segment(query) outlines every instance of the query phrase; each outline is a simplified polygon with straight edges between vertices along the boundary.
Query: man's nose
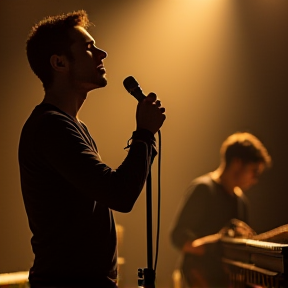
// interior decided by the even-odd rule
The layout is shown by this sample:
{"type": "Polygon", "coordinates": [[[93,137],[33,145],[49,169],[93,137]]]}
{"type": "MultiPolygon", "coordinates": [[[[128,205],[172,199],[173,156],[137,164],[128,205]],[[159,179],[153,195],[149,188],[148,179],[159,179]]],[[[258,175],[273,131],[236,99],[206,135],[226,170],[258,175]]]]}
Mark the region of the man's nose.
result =
{"type": "Polygon", "coordinates": [[[107,52],[101,49],[97,48],[97,55],[101,60],[106,58],[108,54],[107,53],[107,52]]]}

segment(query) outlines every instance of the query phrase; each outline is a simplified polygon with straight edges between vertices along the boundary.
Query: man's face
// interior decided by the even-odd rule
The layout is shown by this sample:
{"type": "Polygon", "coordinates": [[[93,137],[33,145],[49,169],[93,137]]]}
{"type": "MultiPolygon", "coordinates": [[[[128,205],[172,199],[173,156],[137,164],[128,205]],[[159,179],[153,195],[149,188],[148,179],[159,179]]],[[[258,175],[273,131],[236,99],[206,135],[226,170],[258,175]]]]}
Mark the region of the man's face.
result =
{"type": "Polygon", "coordinates": [[[84,89],[88,92],[93,89],[106,86],[107,82],[105,75],[106,72],[102,60],[108,56],[106,52],[100,49],[95,46],[95,42],[91,35],[82,27],[76,25],[70,32],[71,37],[74,42],[71,46],[71,52],[74,59],[69,63],[69,75],[71,82],[79,88],[84,89]]]}
{"type": "Polygon", "coordinates": [[[238,169],[236,174],[236,178],[237,186],[244,190],[244,191],[250,188],[258,182],[259,177],[262,173],[265,167],[263,163],[262,162],[245,164],[241,162],[238,169]]]}

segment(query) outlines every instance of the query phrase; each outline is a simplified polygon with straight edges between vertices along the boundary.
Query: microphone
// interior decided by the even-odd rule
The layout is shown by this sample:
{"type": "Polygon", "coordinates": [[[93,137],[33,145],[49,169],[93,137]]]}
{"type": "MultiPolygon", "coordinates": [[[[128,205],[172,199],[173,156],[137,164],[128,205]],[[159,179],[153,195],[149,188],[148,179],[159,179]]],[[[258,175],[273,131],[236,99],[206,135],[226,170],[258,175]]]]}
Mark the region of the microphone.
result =
{"type": "Polygon", "coordinates": [[[133,76],[128,76],[128,77],[124,79],[123,84],[126,90],[140,102],[144,99],[147,97],[143,94],[141,87],[140,89],[140,86],[133,76]]]}

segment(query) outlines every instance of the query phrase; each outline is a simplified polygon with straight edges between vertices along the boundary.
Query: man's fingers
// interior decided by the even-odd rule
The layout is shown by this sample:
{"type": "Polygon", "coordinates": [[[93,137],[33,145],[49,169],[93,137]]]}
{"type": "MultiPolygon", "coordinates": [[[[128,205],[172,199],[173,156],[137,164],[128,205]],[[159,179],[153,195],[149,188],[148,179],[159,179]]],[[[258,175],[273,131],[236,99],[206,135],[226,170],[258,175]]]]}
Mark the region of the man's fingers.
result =
{"type": "Polygon", "coordinates": [[[146,98],[147,100],[147,101],[151,102],[155,102],[157,98],[157,95],[154,93],[152,92],[148,94],[146,98]]]}
{"type": "Polygon", "coordinates": [[[156,104],[157,107],[161,107],[161,101],[160,100],[156,100],[155,104],[156,104]]]}

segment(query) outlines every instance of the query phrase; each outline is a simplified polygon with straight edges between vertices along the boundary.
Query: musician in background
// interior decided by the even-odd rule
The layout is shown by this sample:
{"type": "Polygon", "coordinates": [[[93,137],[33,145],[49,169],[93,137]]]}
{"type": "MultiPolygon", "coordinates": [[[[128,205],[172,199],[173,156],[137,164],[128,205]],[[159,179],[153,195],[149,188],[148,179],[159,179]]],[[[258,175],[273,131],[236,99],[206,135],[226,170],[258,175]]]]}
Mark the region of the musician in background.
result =
{"type": "Polygon", "coordinates": [[[221,266],[221,258],[218,243],[222,233],[218,233],[231,219],[235,218],[247,223],[247,200],[242,191],[245,191],[258,182],[258,179],[262,172],[271,165],[271,158],[263,144],[253,135],[249,133],[242,133],[238,132],[229,136],[223,143],[220,150],[220,166],[214,171],[194,179],[191,183],[184,198],[183,198],[173,225],[171,233],[171,240],[173,245],[181,251],[183,257],[181,267],[182,274],[189,287],[226,287],[226,278],[221,266]]]}

